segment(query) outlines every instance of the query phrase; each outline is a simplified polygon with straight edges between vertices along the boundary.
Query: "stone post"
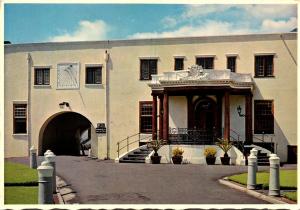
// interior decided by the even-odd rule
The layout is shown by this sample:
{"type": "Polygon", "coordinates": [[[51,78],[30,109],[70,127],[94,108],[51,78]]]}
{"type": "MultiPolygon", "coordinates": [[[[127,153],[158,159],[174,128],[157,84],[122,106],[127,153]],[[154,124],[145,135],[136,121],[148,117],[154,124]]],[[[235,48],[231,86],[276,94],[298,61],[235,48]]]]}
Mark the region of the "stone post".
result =
{"type": "Polygon", "coordinates": [[[89,149],[88,152],[88,157],[91,158],[91,149],[89,149]]]}
{"type": "Polygon", "coordinates": [[[56,193],[56,168],[55,157],[56,157],[53,153],[49,153],[45,156],[45,160],[50,163],[50,164],[53,168],[53,182],[52,180],[53,188],[53,193],[56,193]]]}
{"type": "Polygon", "coordinates": [[[33,148],[35,147],[33,145],[30,149],[30,168],[35,169],[37,168],[37,149],[33,148]]]}
{"type": "MultiPolygon", "coordinates": [[[[252,148],[250,151],[250,155],[251,154],[257,158],[258,150],[256,148],[252,148]]],[[[258,163],[256,163],[256,173],[258,170],[258,163]]]]}
{"type": "Polygon", "coordinates": [[[44,161],[41,166],[40,166],[37,168],[38,172],[38,181],[39,185],[38,192],[38,203],[41,204],[51,204],[53,203],[52,188],[52,183],[53,167],[49,165],[49,162],[46,162],[44,161]]]}
{"type": "Polygon", "coordinates": [[[256,188],[256,176],[257,162],[257,158],[252,152],[249,157],[248,155],[248,170],[247,185],[247,189],[251,189],[252,190],[256,188]]]}
{"type": "Polygon", "coordinates": [[[52,151],[51,150],[47,150],[44,154],[44,156],[45,156],[50,153],[52,153],[52,151]]]}
{"type": "Polygon", "coordinates": [[[280,177],[279,173],[280,165],[280,158],[275,154],[271,154],[269,159],[270,165],[269,183],[269,193],[267,193],[271,196],[280,196],[280,177]]]}

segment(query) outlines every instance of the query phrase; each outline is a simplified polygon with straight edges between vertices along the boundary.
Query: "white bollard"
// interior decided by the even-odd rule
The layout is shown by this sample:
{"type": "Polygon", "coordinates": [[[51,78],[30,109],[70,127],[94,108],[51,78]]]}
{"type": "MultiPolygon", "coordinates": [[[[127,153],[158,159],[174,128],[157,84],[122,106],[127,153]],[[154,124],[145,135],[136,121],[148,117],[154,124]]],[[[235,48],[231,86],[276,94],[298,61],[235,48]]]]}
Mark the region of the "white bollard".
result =
{"type": "Polygon", "coordinates": [[[89,149],[88,152],[88,157],[91,158],[91,149],[89,149]]]}
{"type": "Polygon", "coordinates": [[[52,153],[52,151],[51,150],[47,150],[44,154],[44,156],[45,156],[50,153],[52,153]]]}
{"type": "Polygon", "coordinates": [[[252,189],[250,190],[256,189],[256,179],[257,161],[257,157],[252,154],[251,153],[249,157],[248,155],[248,168],[247,185],[247,189],[252,189]]]}
{"type": "MultiPolygon", "coordinates": [[[[250,154],[254,155],[254,157],[255,155],[257,159],[258,150],[256,148],[252,148],[250,151],[250,154]]],[[[258,163],[256,163],[256,173],[258,170],[258,163]]]]}
{"type": "Polygon", "coordinates": [[[55,159],[56,155],[55,157],[54,153],[50,152],[52,153],[48,153],[45,157],[45,161],[49,162],[53,168],[53,182],[52,180],[53,188],[53,193],[56,193],[56,166],[55,159]]]}
{"type": "Polygon", "coordinates": [[[31,146],[30,151],[30,168],[36,169],[37,167],[37,149],[34,148],[34,146],[31,146]]]}
{"type": "Polygon", "coordinates": [[[44,161],[41,166],[40,165],[37,169],[38,171],[38,175],[39,181],[38,179],[39,186],[38,191],[38,203],[41,204],[51,204],[53,203],[52,188],[52,183],[53,167],[49,165],[49,162],[46,162],[44,161]]]}
{"type": "Polygon", "coordinates": [[[280,167],[280,158],[275,154],[271,154],[269,159],[270,165],[269,183],[269,193],[267,193],[271,196],[280,196],[280,175],[279,171],[280,167]]]}

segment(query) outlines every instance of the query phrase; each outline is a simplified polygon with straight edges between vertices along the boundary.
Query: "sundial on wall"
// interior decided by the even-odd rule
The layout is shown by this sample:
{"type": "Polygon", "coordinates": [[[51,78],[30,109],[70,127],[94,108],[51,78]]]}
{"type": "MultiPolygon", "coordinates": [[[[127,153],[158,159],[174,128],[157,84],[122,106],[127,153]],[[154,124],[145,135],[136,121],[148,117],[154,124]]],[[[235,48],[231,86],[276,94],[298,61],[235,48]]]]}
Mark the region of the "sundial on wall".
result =
{"type": "Polygon", "coordinates": [[[79,87],[79,64],[77,63],[64,63],[62,64],[58,64],[57,69],[57,88],[60,89],[78,89],[79,87]]]}

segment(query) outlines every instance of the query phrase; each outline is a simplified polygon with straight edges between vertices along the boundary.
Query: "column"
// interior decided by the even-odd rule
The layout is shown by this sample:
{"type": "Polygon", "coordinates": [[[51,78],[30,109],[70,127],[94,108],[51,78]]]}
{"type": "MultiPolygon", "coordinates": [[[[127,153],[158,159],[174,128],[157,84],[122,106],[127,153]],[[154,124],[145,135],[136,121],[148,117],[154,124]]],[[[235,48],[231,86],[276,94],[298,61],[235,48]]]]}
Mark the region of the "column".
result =
{"type": "Polygon", "coordinates": [[[152,139],[155,140],[157,139],[157,96],[155,95],[153,95],[152,108],[152,139]]]}
{"type": "Polygon", "coordinates": [[[163,139],[167,141],[168,141],[169,129],[169,112],[168,107],[169,109],[168,105],[169,107],[168,98],[168,94],[166,93],[164,93],[163,106],[163,111],[164,109],[163,116],[163,139]]]}
{"type": "Polygon", "coordinates": [[[224,103],[225,107],[224,108],[224,136],[223,136],[224,138],[229,140],[230,134],[230,107],[229,92],[226,91],[224,97],[224,103]]]}
{"type": "Polygon", "coordinates": [[[217,94],[216,96],[217,100],[217,128],[216,126],[217,132],[217,136],[219,139],[222,135],[222,96],[221,94],[217,94]]]}
{"type": "Polygon", "coordinates": [[[252,135],[252,94],[249,94],[245,96],[245,134],[246,132],[245,138],[246,136],[245,143],[248,144],[252,144],[253,140],[252,135]]]}
{"type": "Polygon", "coordinates": [[[163,95],[160,95],[159,98],[159,139],[163,139],[163,95]]]}

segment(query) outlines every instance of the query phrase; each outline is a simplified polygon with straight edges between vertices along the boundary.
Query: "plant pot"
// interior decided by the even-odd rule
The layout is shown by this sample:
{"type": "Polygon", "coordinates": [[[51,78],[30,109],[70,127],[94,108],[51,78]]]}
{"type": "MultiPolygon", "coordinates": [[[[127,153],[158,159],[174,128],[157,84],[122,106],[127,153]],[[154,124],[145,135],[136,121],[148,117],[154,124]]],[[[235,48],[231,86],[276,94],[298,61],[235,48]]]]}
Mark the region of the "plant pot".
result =
{"type": "Polygon", "coordinates": [[[173,164],[181,164],[182,160],[182,156],[173,156],[172,158],[173,164]]]}
{"type": "Polygon", "coordinates": [[[215,163],[216,157],[206,157],[206,161],[207,165],[215,165],[215,163]]]}
{"type": "Polygon", "coordinates": [[[160,164],[161,158],[161,156],[151,156],[151,160],[152,164],[160,164]]]}
{"type": "Polygon", "coordinates": [[[230,157],[220,157],[222,165],[229,165],[230,163],[230,157]]]}

